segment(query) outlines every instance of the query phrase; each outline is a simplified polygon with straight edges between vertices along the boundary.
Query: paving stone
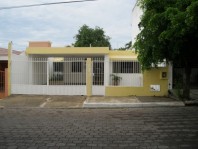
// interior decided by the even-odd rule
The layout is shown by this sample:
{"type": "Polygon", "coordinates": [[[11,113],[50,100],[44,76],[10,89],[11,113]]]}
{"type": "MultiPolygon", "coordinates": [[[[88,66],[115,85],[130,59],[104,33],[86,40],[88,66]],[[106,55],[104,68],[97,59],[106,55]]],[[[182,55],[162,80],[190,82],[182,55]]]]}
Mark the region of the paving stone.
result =
{"type": "Polygon", "coordinates": [[[65,148],[63,149],[72,148],[76,149],[81,148],[90,149],[94,148],[103,149],[101,148],[109,149],[107,148],[119,149],[123,148],[144,149],[171,149],[184,148],[191,149],[198,148],[198,111],[197,107],[161,107],[159,108],[136,108],[114,109],[36,109],[32,108],[26,109],[20,109],[8,108],[0,109],[0,148],[21,149],[33,148],[43,149],[48,148],[58,149],[65,148]]]}

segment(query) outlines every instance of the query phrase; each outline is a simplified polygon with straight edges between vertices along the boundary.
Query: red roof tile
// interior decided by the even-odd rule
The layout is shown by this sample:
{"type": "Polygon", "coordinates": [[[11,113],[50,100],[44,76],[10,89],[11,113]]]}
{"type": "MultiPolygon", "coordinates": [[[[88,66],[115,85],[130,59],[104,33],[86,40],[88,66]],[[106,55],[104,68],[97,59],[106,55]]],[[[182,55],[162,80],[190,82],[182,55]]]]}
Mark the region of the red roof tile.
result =
{"type": "MultiPolygon", "coordinates": [[[[7,56],[8,54],[8,49],[2,48],[0,48],[0,56],[7,56]]],[[[22,53],[22,51],[20,51],[12,50],[12,52],[13,54],[18,55],[22,53]]]]}

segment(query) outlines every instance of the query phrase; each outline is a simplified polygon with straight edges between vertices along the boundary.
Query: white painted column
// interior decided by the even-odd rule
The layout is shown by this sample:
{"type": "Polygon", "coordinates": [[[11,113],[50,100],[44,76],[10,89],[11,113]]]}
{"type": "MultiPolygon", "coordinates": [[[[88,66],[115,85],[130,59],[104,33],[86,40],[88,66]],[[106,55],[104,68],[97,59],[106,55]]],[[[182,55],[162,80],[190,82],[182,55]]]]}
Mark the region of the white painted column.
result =
{"type": "Polygon", "coordinates": [[[109,76],[110,78],[109,70],[110,72],[109,67],[109,56],[107,55],[105,55],[104,62],[104,86],[109,86],[109,76]]]}
{"type": "Polygon", "coordinates": [[[50,58],[47,58],[47,87],[49,84],[49,60],[48,59],[50,58]]]}

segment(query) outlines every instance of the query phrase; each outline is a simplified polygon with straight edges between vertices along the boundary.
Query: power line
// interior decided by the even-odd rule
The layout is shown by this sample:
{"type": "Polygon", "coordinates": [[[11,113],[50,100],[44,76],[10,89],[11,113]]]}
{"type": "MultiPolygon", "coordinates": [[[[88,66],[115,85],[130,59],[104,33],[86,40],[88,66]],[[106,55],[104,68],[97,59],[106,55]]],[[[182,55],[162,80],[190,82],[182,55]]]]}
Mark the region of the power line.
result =
{"type": "Polygon", "coordinates": [[[68,3],[78,3],[83,2],[94,1],[98,1],[96,0],[76,0],[78,1],[73,1],[61,2],[47,3],[38,4],[26,5],[16,6],[4,7],[0,7],[0,10],[9,9],[23,8],[26,7],[34,7],[38,6],[51,5],[63,4],[68,3]]]}

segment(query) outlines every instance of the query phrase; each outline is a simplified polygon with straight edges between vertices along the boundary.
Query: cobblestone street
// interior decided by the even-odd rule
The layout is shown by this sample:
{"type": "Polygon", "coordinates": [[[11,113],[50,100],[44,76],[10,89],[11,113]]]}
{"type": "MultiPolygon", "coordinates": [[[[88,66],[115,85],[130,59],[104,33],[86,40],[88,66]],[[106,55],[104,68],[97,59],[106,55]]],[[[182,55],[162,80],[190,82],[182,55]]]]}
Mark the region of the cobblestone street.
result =
{"type": "Polygon", "coordinates": [[[111,148],[115,149],[120,148],[127,148],[134,149],[132,148],[159,149],[176,149],[181,148],[198,149],[198,107],[176,107],[164,108],[160,107],[158,108],[143,108],[115,109],[52,109],[30,108],[11,109],[11,108],[0,109],[0,149],[8,148],[11,149],[33,149],[42,148],[40,149],[51,148],[55,149],[64,148],[97,148],[111,148]]]}

